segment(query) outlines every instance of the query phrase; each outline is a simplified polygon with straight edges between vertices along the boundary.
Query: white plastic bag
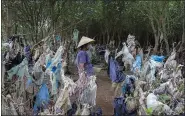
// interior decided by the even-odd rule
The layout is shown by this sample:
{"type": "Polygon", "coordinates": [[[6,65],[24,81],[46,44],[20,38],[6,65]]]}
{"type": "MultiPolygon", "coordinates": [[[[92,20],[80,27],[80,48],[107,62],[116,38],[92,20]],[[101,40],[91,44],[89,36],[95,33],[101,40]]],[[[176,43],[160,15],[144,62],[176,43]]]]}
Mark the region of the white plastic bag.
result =
{"type": "Polygon", "coordinates": [[[71,102],[70,102],[68,89],[66,86],[65,88],[61,90],[60,94],[55,104],[55,114],[57,114],[57,109],[62,109],[63,113],[62,111],[62,114],[68,113],[67,112],[71,107],[71,102]]]}
{"type": "Polygon", "coordinates": [[[39,54],[39,50],[38,48],[35,52],[34,59],[36,60],[38,58],[39,54]]]}
{"type": "Polygon", "coordinates": [[[147,97],[147,108],[152,108],[154,110],[156,108],[160,105],[162,105],[162,103],[158,101],[157,100],[157,96],[156,96],[152,93],[150,93],[147,97]]]}
{"type": "Polygon", "coordinates": [[[156,96],[152,93],[150,93],[147,97],[147,108],[152,108],[152,110],[154,110],[161,106],[162,104],[163,108],[164,109],[162,109],[165,114],[170,115],[172,114],[172,111],[169,106],[158,101],[157,100],[157,96],[156,96]]]}
{"type": "Polygon", "coordinates": [[[88,109],[92,108],[88,105],[90,104],[83,104],[83,106],[84,106],[81,114],[82,116],[85,115],[90,115],[90,110],[88,109]]]}
{"type": "Polygon", "coordinates": [[[110,52],[110,51],[106,49],[105,52],[105,53],[104,57],[107,64],[108,64],[108,60],[110,52]]]}

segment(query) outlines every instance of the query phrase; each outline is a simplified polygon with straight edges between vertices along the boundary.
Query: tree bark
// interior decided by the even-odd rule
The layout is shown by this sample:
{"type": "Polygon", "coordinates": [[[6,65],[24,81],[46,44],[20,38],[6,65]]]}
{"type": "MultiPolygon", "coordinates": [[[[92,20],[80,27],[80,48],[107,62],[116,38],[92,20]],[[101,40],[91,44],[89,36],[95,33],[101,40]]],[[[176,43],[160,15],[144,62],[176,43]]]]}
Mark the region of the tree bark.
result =
{"type": "Polygon", "coordinates": [[[155,40],[154,53],[156,53],[159,45],[159,29],[158,32],[154,25],[153,19],[150,19],[151,26],[153,31],[155,40]]]}
{"type": "MultiPolygon", "coordinates": [[[[166,51],[169,56],[169,45],[167,36],[166,25],[165,27],[166,23],[166,17],[165,18],[162,18],[162,23],[161,21],[162,28],[162,32],[164,41],[166,45],[165,48],[166,46],[166,51]]],[[[166,12],[165,11],[165,16],[166,16],[166,12]]]]}
{"type": "MultiPolygon", "coordinates": [[[[182,26],[183,29],[181,41],[182,41],[179,49],[178,48],[178,52],[182,52],[180,51],[184,48],[183,44],[185,43],[185,18],[182,19],[182,24],[183,28],[182,26]]],[[[182,10],[183,15],[181,16],[185,17],[185,12],[184,14],[185,6],[185,1],[184,4],[182,0],[183,7],[182,10]]]]}
{"type": "MultiPolygon", "coordinates": [[[[11,15],[11,11],[9,9],[9,5],[7,5],[7,22],[6,27],[7,31],[6,29],[7,34],[6,32],[7,36],[7,38],[9,38],[11,34],[11,22],[12,24],[11,15]]],[[[8,2],[8,4],[9,4],[9,3],[8,2]]]]}
{"type": "Polygon", "coordinates": [[[169,48],[169,43],[166,36],[165,38],[164,36],[164,41],[166,46],[164,47],[166,47],[166,51],[169,56],[170,51],[169,48]]]}
{"type": "Polygon", "coordinates": [[[183,28],[182,41],[183,44],[185,41],[185,12],[184,14],[185,6],[185,1],[183,4],[183,11],[182,9],[183,17],[183,26],[182,24],[183,28]]]}
{"type": "Polygon", "coordinates": [[[110,34],[109,36],[109,31],[107,29],[107,37],[106,41],[107,39],[106,44],[109,44],[110,34]]]}
{"type": "Polygon", "coordinates": [[[119,32],[118,34],[118,41],[117,45],[120,46],[121,38],[119,32]]]}
{"type": "Polygon", "coordinates": [[[103,39],[102,44],[106,44],[105,41],[105,33],[103,33],[103,39]]]}

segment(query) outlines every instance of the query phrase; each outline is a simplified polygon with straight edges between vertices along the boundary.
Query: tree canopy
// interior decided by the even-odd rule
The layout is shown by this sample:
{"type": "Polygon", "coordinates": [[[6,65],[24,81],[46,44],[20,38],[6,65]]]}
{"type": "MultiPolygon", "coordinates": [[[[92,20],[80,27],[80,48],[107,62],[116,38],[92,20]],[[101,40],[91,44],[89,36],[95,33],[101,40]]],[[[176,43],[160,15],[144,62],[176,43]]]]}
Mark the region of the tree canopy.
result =
{"type": "Polygon", "coordinates": [[[74,29],[78,29],[80,33],[80,38],[82,35],[97,39],[97,43],[106,44],[110,42],[110,40],[115,40],[116,45],[118,45],[120,41],[125,41],[129,33],[134,34],[142,46],[152,45],[157,52],[161,46],[165,48],[166,53],[169,53],[171,46],[173,42],[184,41],[184,11],[185,1],[125,1],[119,0],[115,1],[109,0],[85,0],[87,1],[79,0],[2,0],[2,39],[7,39],[9,36],[17,34],[23,35],[27,43],[31,43],[35,44],[52,32],[60,35],[67,40],[72,39],[72,33],[74,29]]]}

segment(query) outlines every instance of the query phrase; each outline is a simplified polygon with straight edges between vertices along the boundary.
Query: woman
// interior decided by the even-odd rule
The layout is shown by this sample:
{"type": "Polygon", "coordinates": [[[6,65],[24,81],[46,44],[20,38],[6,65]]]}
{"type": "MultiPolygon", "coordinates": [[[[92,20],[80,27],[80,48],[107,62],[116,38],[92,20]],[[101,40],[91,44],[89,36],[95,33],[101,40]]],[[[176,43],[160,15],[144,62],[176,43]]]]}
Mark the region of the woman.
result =
{"type": "Polygon", "coordinates": [[[90,61],[89,55],[88,55],[87,51],[90,47],[91,46],[90,43],[93,42],[94,42],[94,40],[83,36],[80,41],[78,45],[79,51],[76,58],[76,64],[78,69],[79,77],[78,81],[76,82],[77,84],[77,90],[79,93],[79,102],[82,104],[87,103],[92,106],[93,106],[97,103],[95,103],[96,99],[96,91],[97,87],[95,81],[96,77],[94,76],[94,72],[93,67],[90,61]]]}
{"type": "Polygon", "coordinates": [[[78,73],[81,74],[84,70],[85,72],[87,77],[89,78],[94,75],[93,67],[91,63],[90,62],[90,58],[87,52],[91,46],[91,44],[89,44],[95,40],[86,37],[82,37],[82,38],[79,43],[78,46],[79,50],[80,49],[77,55],[76,60],[76,64],[78,68],[78,73]]]}

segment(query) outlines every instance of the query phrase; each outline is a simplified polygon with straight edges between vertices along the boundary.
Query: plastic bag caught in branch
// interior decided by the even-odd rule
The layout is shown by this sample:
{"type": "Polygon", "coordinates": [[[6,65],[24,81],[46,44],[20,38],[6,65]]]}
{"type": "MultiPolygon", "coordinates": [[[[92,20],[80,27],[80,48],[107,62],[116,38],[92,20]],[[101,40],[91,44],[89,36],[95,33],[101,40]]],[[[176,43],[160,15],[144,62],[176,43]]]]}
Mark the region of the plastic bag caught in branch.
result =
{"type": "Polygon", "coordinates": [[[111,56],[109,63],[110,61],[110,66],[109,70],[110,78],[112,81],[112,82],[116,82],[117,83],[122,82],[125,78],[125,77],[124,73],[120,72],[118,63],[115,59],[114,61],[112,57],[111,56]]]}
{"type": "Polygon", "coordinates": [[[162,104],[163,108],[163,112],[164,112],[168,115],[169,115],[173,112],[172,111],[168,105],[167,107],[167,105],[162,103],[158,101],[157,100],[157,96],[156,96],[152,93],[150,93],[147,97],[147,108],[152,108],[154,110],[161,106],[162,104]]]}
{"type": "Polygon", "coordinates": [[[133,64],[132,71],[135,72],[139,72],[141,69],[141,62],[142,60],[140,55],[137,55],[136,58],[135,62],[133,64]]]}
{"type": "Polygon", "coordinates": [[[107,64],[108,64],[108,60],[110,52],[107,48],[105,51],[105,53],[104,57],[107,64]]]}
{"type": "Polygon", "coordinates": [[[34,59],[36,60],[39,56],[39,50],[38,48],[35,52],[34,59]]]}
{"type": "Polygon", "coordinates": [[[151,59],[158,62],[163,62],[163,61],[165,57],[166,56],[163,56],[151,55],[151,59]]]}
{"type": "Polygon", "coordinates": [[[166,61],[165,65],[164,63],[164,68],[166,68],[170,62],[170,61],[174,60],[176,55],[176,51],[174,50],[171,54],[166,61]]]}
{"type": "Polygon", "coordinates": [[[39,58],[39,59],[35,64],[33,68],[34,72],[43,72],[41,66],[44,66],[45,62],[45,58],[46,60],[45,55],[46,54],[42,54],[39,58]]]}
{"type": "Polygon", "coordinates": [[[53,95],[57,94],[57,82],[56,77],[52,72],[50,75],[50,80],[52,87],[51,94],[53,95]]]}
{"type": "Polygon", "coordinates": [[[90,115],[90,110],[88,110],[92,107],[88,105],[90,104],[83,104],[83,107],[81,115],[90,115]]]}
{"type": "Polygon", "coordinates": [[[51,69],[55,66],[56,68],[59,62],[60,63],[62,58],[63,50],[63,46],[60,46],[56,53],[54,57],[52,58],[51,63],[48,67],[47,70],[53,70],[51,69]]]}
{"type": "Polygon", "coordinates": [[[81,95],[80,96],[80,103],[83,104],[89,104],[91,106],[95,106],[96,104],[96,96],[97,86],[95,82],[96,78],[95,76],[92,76],[91,75],[90,80],[87,87],[83,90],[81,95]]]}
{"type": "Polygon", "coordinates": [[[39,91],[36,96],[36,100],[34,105],[34,109],[32,110],[34,110],[34,114],[37,113],[38,113],[38,109],[42,107],[44,107],[44,109],[46,109],[49,102],[49,93],[47,85],[45,83],[43,84],[42,85],[39,91]],[[45,106],[42,106],[43,105],[45,106]]]}
{"type": "Polygon", "coordinates": [[[22,78],[24,75],[25,71],[28,67],[28,62],[26,58],[24,59],[23,60],[23,61],[18,65],[12,68],[8,71],[7,70],[8,75],[8,79],[12,79],[12,76],[16,74],[18,76],[20,77],[18,78],[22,78]]]}
{"type": "Polygon", "coordinates": [[[78,38],[79,31],[76,29],[74,29],[73,34],[73,39],[76,43],[76,47],[77,46],[78,38]]]}
{"type": "Polygon", "coordinates": [[[26,89],[30,86],[32,82],[32,78],[28,78],[27,82],[26,83],[26,89]]]}
{"type": "Polygon", "coordinates": [[[135,45],[135,36],[129,34],[127,38],[127,42],[129,51],[132,52],[134,51],[135,45]]]}
{"type": "Polygon", "coordinates": [[[55,104],[55,114],[62,113],[63,114],[67,113],[68,110],[71,109],[71,103],[69,97],[68,85],[67,85],[63,88],[65,89],[60,90],[60,94],[55,104]]]}

